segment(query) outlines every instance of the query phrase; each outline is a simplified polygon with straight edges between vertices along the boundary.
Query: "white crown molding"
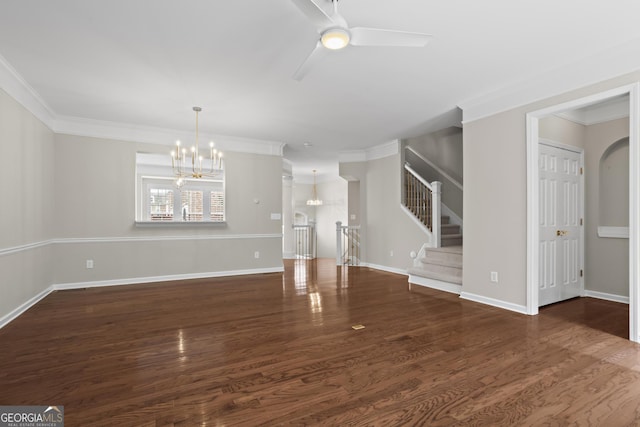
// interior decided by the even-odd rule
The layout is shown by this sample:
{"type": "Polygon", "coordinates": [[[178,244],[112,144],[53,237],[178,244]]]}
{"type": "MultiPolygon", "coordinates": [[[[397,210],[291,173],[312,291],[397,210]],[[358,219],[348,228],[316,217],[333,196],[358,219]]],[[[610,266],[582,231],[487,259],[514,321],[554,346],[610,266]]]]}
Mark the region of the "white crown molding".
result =
{"type": "Polygon", "coordinates": [[[578,109],[568,110],[555,115],[581,125],[588,126],[592,125],[629,117],[629,101],[628,97],[620,97],[591,106],[578,109]]]}
{"type": "MultiPolygon", "coordinates": [[[[54,132],[62,134],[118,140],[157,144],[170,146],[174,145],[176,140],[191,141],[195,139],[195,132],[185,132],[164,128],[144,126],[75,117],[62,116],[55,121],[54,132]]],[[[282,156],[285,143],[281,142],[213,134],[201,133],[200,139],[206,141],[213,140],[217,148],[226,151],[282,156]]]]}
{"type": "Polygon", "coordinates": [[[40,96],[26,81],[9,63],[1,54],[0,56],[0,86],[7,94],[13,98],[49,128],[53,130],[55,119],[55,115],[50,107],[44,101],[40,96]]]}
{"type": "Polygon", "coordinates": [[[602,51],[598,54],[580,60],[555,69],[527,80],[498,89],[490,93],[471,98],[458,103],[458,107],[463,110],[463,124],[484,118],[522,106],[547,99],[560,94],[585,87],[640,70],[640,40],[635,39],[602,51]]]}
{"type": "Polygon", "coordinates": [[[400,140],[396,139],[364,150],[353,150],[340,152],[338,159],[339,163],[362,162],[385,158],[399,153],[400,140]]]}
{"type": "MultiPolygon", "coordinates": [[[[11,65],[5,58],[0,55],[0,86],[3,90],[54,132],[60,134],[111,139],[123,141],[149,143],[164,145],[173,145],[176,139],[191,140],[195,139],[195,132],[186,132],[163,128],[152,127],[58,115],[51,109],[41,97],[11,65]]],[[[285,143],[278,141],[274,141],[213,134],[201,134],[203,140],[214,140],[219,148],[226,151],[282,156],[285,143]]]]}

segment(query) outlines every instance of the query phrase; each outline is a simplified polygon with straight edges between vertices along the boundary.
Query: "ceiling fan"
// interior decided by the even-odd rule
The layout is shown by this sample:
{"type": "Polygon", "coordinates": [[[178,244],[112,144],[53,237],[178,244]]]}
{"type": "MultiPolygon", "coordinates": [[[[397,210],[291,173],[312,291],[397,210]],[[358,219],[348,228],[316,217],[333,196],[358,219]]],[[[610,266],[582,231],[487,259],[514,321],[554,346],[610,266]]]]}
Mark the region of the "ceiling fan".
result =
{"type": "Polygon", "coordinates": [[[387,46],[410,47],[424,47],[432,37],[428,34],[372,28],[358,27],[349,28],[347,22],[338,12],[337,6],[338,0],[333,0],[333,12],[330,16],[312,0],[291,0],[316,27],[321,36],[314,49],[293,75],[294,80],[301,81],[308,72],[327,52],[344,48],[348,45],[357,46],[387,46]]]}

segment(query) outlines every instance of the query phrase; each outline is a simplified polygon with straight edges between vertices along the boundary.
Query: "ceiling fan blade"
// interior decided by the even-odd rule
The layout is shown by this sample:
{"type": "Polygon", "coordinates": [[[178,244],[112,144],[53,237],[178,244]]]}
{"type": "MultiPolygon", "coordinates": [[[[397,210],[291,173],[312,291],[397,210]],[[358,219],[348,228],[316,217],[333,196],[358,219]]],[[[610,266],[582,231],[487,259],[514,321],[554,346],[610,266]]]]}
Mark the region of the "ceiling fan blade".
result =
{"type": "Polygon", "coordinates": [[[428,34],[390,30],[360,27],[350,28],[351,38],[350,44],[357,46],[387,46],[410,47],[423,47],[428,43],[432,36],[428,34]]]}
{"type": "Polygon", "coordinates": [[[305,60],[298,68],[292,77],[297,81],[301,81],[311,68],[321,60],[325,56],[327,49],[323,47],[320,41],[318,41],[314,49],[308,56],[305,60]]]}
{"type": "Polygon", "coordinates": [[[328,15],[315,3],[311,0],[291,0],[311,22],[315,25],[319,32],[329,27],[337,25],[336,24],[333,19],[328,15]]]}

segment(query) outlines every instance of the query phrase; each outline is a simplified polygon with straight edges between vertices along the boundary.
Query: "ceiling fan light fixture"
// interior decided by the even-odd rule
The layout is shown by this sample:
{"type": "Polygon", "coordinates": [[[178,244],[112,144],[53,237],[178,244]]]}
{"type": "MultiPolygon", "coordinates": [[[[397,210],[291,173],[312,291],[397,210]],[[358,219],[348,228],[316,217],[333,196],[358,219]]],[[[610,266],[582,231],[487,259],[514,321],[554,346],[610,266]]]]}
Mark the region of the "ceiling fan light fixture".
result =
{"type": "Polygon", "coordinates": [[[333,50],[337,50],[341,49],[345,47],[349,44],[350,38],[350,33],[346,29],[340,28],[333,28],[329,29],[322,33],[321,40],[322,45],[327,48],[333,50]]]}

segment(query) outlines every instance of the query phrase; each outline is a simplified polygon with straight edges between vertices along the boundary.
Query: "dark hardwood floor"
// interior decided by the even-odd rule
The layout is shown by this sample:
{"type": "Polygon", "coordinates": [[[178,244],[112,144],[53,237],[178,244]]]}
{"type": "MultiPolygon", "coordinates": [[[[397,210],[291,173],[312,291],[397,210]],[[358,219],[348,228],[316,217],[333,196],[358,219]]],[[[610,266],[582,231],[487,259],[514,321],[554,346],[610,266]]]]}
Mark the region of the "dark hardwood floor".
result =
{"type": "Polygon", "coordinates": [[[0,404],[64,405],[66,426],[116,426],[343,425],[612,426],[640,425],[640,346],[627,340],[628,314],[626,305],[584,298],[546,307],[534,318],[458,299],[455,295],[429,290],[418,294],[407,291],[407,277],[363,268],[337,269],[331,259],[315,262],[287,261],[285,273],[169,283],[55,292],[0,331],[0,404]],[[365,330],[352,330],[354,324],[364,324],[365,330]]]}

